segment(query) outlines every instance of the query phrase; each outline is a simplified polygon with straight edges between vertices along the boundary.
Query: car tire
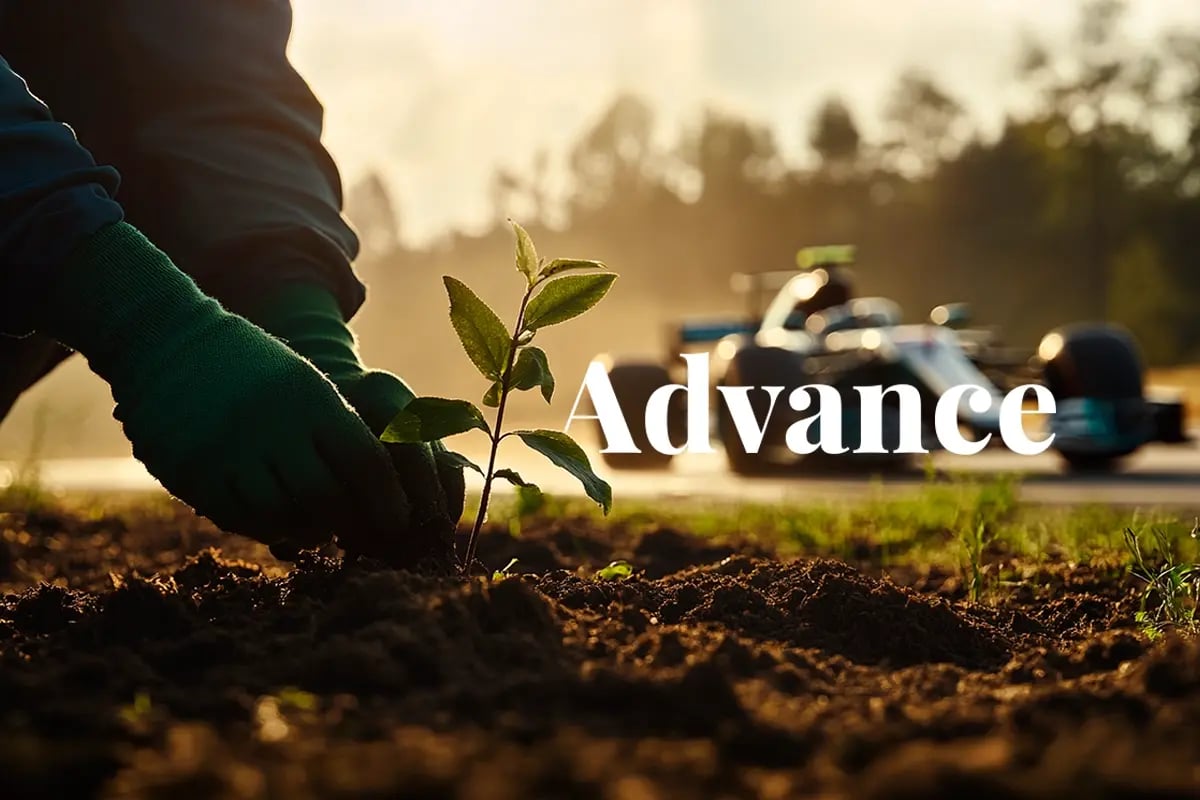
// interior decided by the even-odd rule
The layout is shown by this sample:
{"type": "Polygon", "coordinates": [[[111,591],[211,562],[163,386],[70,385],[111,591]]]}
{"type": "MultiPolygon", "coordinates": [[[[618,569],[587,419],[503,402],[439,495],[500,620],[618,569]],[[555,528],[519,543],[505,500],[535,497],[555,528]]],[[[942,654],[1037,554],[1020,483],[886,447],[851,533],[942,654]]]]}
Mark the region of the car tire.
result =
{"type": "Polygon", "coordinates": [[[1093,474],[1106,474],[1116,471],[1121,463],[1121,456],[1105,454],[1084,453],[1065,451],[1058,452],[1069,472],[1082,475],[1093,474]]]}
{"type": "MultiPolygon", "coordinates": [[[[806,383],[803,356],[786,349],[751,345],[738,350],[728,365],[722,384],[726,386],[784,386],[775,404],[775,412],[768,423],[762,445],[782,444],[788,424],[792,421],[789,415],[781,412],[786,406],[788,396],[791,390],[806,383]]],[[[757,476],[777,468],[761,450],[757,454],[747,451],[738,435],[728,408],[722,397],[716,399],[717,406],[718,432],[722,440],[729,467],[736,474],[757,476]]],[[[765,391],[751,391],[749,395],[751,407],[757,420],[762,421],[770,409],[770,399],[765,391]]]]}
{"type": "MultiPolygon", "coordinates": [[[[666,468],[672,462],[673,455],[660,453],[650,446],[645,428],[645,411],[651,395],[662,386],[672,383],[668,370],[659,364],[647,363],[618,363],[608,370],[608,377],[634,443],[641,453],[601,453],[602,460],[610,468],[622,470],[646,470],[666,468]]],[[[686,419],[686,411],[683,394],[680,392],[673,396],[668,415],[668,428],[672,442],[679,442],[686,419]]],[[[597,420],[597,429],[602,443],[604,436],[597,420]]]]}
{"type": "Polygon", "coordinates": [[[1172,444],[1184,443],[1189,441],[1186,429],[1186,410],[1185,403],[1181,400],[1152,400],[1147,401],[1153,423],[1153,437],[1155,441],[1172,444]]]}
{"type": "MultiPolygon", "coordinates": [[[[1132,335],[1121,327],[1105,324],[1075,324],[1052,332],[1062,337],[1062,347],[1043,367],[1043,382],[1058,402],[1075,398],[1092,398],[1114,402],[1119,412],[1118,426],[1129,429],[1150,426],[1149,409],[1144,400],[1144,367],[1138,347],[1132,335]]],[[[1104,453],[1057,450],[1069,469],[1080,472],[1104,472],[1116,469],[1122,458],[1137,449],[1140,444],[1116,451],[1104,453]]]]}

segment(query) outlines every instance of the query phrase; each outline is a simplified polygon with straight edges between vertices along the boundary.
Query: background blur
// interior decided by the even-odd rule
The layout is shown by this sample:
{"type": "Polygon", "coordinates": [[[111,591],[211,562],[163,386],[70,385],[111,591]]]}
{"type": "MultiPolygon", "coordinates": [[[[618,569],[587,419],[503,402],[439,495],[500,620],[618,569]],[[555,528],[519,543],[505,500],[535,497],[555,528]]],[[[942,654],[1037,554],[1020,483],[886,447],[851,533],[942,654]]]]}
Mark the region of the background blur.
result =
{"type": "MultiPolygon", "coordinates": [[[[588,359],[598,351],[656,354],[666,346],[663,330],[680,317],[739,310],[729,289],[730,272],[789,267],[800,245],[857,242],[860,289],[896,298],[915,322],[941,301],[970,301],[978,321],[999,326],[1009,343],[1032,345],[1049,328],[1071,320],[1109,318],[1132,328],[1152,365],[1200,362],[1200,72],[1200,4],[1193,0],[1077,3],[1039,0],[759,1],[709,0],[578,0],[553,4],[532,0],[294,0],[296,24],[291,57],[327,107],[327,143],[342,167],[349,215],[364,239],[359,269],[371,296],[356,324],[369,362],[405,375],[423,393],[475,397],[482,388],[447,323],[440,275],[452,274],[472,284],[507,318],[518,297],[506,216],[526,224],[544,255],[602,258],[623,276],[608,301],[565,333],[550,329],[541,338],[559,378],[559,396],[548,415],[531,395],[518,407],[556,427],[564,422],[588,359]]],[[[21,457],[39,430],[42,456],[127,453],[110,413],[107,389],[74,362],[25,398],[0,432],[0,459],[21,457]]]]}

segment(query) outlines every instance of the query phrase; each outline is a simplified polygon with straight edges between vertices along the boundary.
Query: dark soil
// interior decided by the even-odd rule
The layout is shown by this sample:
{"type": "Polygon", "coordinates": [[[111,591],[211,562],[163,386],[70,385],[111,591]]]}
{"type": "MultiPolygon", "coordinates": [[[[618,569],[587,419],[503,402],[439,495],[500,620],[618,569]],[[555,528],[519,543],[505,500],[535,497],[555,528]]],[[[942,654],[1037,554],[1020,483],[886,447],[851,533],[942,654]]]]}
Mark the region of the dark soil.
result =
{"type": "Polygon", "coordinates": [[[515,555],[527,573],[496,582],[427,576],[312,556],[290,571],[254,545],[225,537],[180,511],[106,518],[57,513],[0,517],[0,797],[326,798],[391,797],[524,798],[857,797],[880,798],[1195,798],[1200,796],[1200,642],[1169,637],[1150,644],[1134,626],[1135,590],[1118,571],[1063,565],[1026,568],[1026,580],[988,605],[966,604],[956,578],[908,569],[889,578],[877,566],[822,560],[779,561],[760,543],[703,541],[676,530],[639,531],[572,520],[529,524],[520,540],[492,531],[480,547],[484,563],[501,566],[515,555]],[[627,582],[598,582],[590,572],[614,559],[628,559],[639,572],[627,582]]]}

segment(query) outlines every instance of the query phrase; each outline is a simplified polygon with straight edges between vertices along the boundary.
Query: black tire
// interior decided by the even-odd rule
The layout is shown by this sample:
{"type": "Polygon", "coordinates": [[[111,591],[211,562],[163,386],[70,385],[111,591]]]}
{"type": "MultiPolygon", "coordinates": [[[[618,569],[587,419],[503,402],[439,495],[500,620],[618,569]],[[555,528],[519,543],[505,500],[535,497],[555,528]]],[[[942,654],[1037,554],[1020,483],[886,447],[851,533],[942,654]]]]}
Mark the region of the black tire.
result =
{"type": "MultiPolygon", "coordinates": [[[[609,369],[608,377],[632,438],[641,453],[600,453],[604,463],[613,469],[630,470],[664,469],[671,463],[673,455],[660,453],[650,446],[645,428],[645,410],[651,395],[659,388],[672,382],[669,372],[662,365],[647,363],[618,364],[609,369]]],[[[678,444],[686,417],[682,392],[673,396],[668,419],[668,427],[672,441],[678,444]]],[[[597,426],[602,443],[604,438],[597,421],[597,426]]]]}
{"type": "MultiPolygon", "coordinates": [[[[782,443],[788,426],[793,420],[786,412],[788,396],[792,390],[806,382],[803,357],[795,352],[779,348],[752,346],[741,348],[731,360],[722,383],[727,386],[783,386],[784,390],[776,401],[775,409],[763,438],[763,446],[782,443]]],[[[744,475],[762,474],[776,468],[763,452],[753,453],[747,452],[737,433],[727,406],[722,398],[717,398],[718,429],[731,471],[744,475]]],[[[748,396],[756,419],[760,421],[766,416],[770,407],[770,398],[765,391],[751,391],[748,396]]]]}
{"type": "Polygon", "coordinates": [[[1105,324],[1076,324],[1052,331],[1062,337],[1064,343],[1058,353],[1044,365],[1043,380],[1056,399],[1087,397],[1110,400],[1127,400],[1144,397],[1144,367],[1138,346],[1130,333],[1121,327],[1105,324]]]}
{"type": "MultiPolygon", "coordinates": [[[[1091,398],[1113,402],[1117,417],[1115,421],[1119,431],[1151,430],[1150,410],[1144,400],[1144,366],[1137,343],[1129,332],[1118,326],[1097,323],[1066,326],[1051,332],[1062,337],[1062,347],[1043,367],[1043,381],[1057,401],[1075,398],[1091,398]]],[[[1137,449],[1140,443],[1111,452],[1057,450],[1070,470],[1082,472],[1098,472],[1111,471],[1119,466],[1120,459],[1137,449]]]]}
{"type": "Polygon", "coordinates": [[[1149,400],[1147,404],[1153,421],[1153,440],[1161,442],[1175,444],[1183,443],[1189,441],[1186,429],[1186,408],[1182,400],[1149,400]]]}
{"type": "Polygon", "coordinates": [[[1116,471],[1120,465],[1122,456],[1104,454],[1082,453],[1065,451],[1058,451],[1068,470],[1073,473],[1083,474],[1104,474],[1116,471]]]}

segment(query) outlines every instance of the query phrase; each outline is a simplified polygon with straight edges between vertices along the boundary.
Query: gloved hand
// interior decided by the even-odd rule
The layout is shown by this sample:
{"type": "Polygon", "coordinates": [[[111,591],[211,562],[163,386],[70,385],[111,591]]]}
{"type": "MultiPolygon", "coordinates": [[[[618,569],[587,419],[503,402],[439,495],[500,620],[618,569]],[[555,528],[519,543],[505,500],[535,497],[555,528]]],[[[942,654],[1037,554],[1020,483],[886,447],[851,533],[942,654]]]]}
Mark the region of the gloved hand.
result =
{"type": "MultiPolygon", "coordinates": [[[[250,318],[309,360],[332,381],[375,434],[380,435],[396,414],[414,398],[414,392],[394,374],[365,368],[357,353],[354,338],[334,297],[327,291],[313,284],[294,283],[283,286],[248,312],[250,318]]],[[[443,547],[451,543],[454,529],[463,512],[465,488],[462,470],[437,457],[445,448],[439,443],[424,445],[388,443],[387,448],[411,507],[410,516],[413,533],[426,539],[430,548],[440,541],[443,547]]]]}
{"type": "Polygon", "coordinates": [[[313,546],[330,540],[336,529],[346,546],[365,553],[386,553],[409,523],[409,505],[382,445],[326,378],[282,343],[244,319],[223,310],[135,229],[121,222],[99,230],[75,252],[38,314],[40,331],[83,353],[93,370],[109,382],[116,405],[114,416],[122,422],[136,457],[173,493],[226,530],[246,534],[276,547],[313,546]]]}

